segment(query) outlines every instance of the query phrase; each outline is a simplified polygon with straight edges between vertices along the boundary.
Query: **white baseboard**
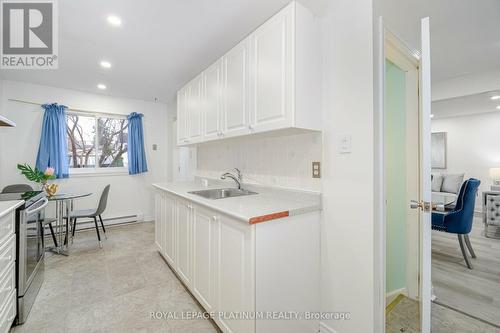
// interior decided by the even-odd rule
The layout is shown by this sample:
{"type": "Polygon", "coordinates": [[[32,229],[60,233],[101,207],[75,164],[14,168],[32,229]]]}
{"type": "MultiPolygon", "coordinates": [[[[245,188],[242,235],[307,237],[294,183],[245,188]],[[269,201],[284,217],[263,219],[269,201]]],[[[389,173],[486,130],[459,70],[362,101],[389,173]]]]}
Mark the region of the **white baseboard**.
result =
{"type": "Polygon", "coordinates": [[[329,327],[326,323],[322,322],[320,322],[320,328],[319,332],[322,333],[337,333],[333,328],[329,327]]]}
{"type": "Polygon", "coordinates": [[[404,294],[402,295],[408,296],[408,292],[406,287],[403,288],[399,289],[398,289],[386,294],[386,306],[390,304],[399,294],[404,294]]]}

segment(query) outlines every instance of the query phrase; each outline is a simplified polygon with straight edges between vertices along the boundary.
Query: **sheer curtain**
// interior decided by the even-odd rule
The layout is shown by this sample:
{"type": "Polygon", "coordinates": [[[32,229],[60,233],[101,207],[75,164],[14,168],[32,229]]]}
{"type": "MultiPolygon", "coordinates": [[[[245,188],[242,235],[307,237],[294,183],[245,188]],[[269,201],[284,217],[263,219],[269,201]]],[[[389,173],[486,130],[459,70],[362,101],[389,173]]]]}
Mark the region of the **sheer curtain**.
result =
{"type": "Polygon", "coordinates": [[[128,117],[128,150],[129,174],[137,174],[149,171],[148,170],[145,151],[144,146],[144,139],[142,117],[143,119],[143,114],[132,112],[128,117]]]}
{"type": "Polygon", "coordinates": [[[69,169],[67,155],[67,143],[66,106],[55,103],[51,104],[45,104],[41,106],[45,109],[43,120],[41,137],[36,162],[36,167],[43,172],[47,167],[51,167],[55,169],[55,176],[58,178],[68,178],[69,174],[69,169]]]}

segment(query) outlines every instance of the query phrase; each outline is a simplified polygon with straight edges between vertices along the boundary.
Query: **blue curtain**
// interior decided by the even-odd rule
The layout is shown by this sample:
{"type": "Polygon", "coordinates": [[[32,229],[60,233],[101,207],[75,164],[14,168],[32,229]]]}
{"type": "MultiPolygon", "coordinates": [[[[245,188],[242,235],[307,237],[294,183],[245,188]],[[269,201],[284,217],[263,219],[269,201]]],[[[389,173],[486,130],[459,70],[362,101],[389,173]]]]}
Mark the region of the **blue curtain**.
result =
{"type": "Polygon", "coordinates": [[[128,156],[129,174],[136,174],[146,172],[148,171],[146,158],[144,146],[144,141],[143,126],[142,122],[143,114],[132,112],[128,117],[128,156]]]}
{"type": "Polygon", "coordinates": [[[67,141],[66,106],[54,103],[52,104],[46,104],[42,105],[45,111],[43,119],[42,130],[38,152],[35,167],[44,172],[47,167],[51,167],[55,169],[55,176],[58,178],[67,178],[69,174],[67,154],[67,141]]]}

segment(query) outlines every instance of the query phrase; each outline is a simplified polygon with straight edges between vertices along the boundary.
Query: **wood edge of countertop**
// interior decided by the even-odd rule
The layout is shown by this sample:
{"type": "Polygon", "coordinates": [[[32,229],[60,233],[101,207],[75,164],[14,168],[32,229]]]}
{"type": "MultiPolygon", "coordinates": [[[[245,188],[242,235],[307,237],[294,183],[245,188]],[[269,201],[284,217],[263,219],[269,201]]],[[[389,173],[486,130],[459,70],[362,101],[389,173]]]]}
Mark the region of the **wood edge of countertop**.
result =
{"type": "Polygon", "coordinates": [[[289,211],[283,211],[281,212],[273,213],[255,217],[250,218],[249,220],[249,224],[255,224],[264,222],[281,218],[288,217],[289,217],[289,211]]]}

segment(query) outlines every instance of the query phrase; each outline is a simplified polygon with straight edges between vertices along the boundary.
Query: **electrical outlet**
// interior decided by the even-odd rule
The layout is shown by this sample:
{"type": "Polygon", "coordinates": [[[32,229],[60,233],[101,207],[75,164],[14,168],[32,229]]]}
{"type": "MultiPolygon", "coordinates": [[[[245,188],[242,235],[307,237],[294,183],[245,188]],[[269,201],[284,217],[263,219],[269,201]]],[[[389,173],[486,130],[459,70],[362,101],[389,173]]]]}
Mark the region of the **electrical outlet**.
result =
{"type": "Polygon", "coordinates": [[[312,178],[321,178],[321,175],[320,162],[312,162],[312,178]]]}

